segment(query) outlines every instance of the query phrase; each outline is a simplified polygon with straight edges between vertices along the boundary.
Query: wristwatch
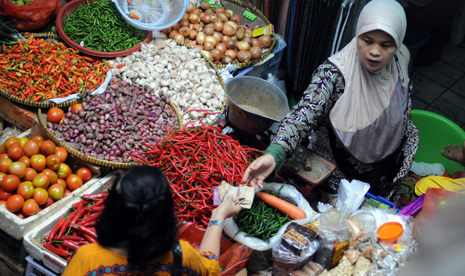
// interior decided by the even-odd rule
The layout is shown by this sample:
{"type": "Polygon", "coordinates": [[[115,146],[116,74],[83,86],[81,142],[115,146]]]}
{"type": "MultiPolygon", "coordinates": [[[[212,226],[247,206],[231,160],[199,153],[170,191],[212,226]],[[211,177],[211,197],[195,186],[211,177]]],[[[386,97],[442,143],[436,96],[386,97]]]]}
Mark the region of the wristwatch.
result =
{"type": "Polygon", "coordinates": [[[217,225],[221,227],[222,228],[224,228],[223,222],[219,220],[212,220],[208,223],[208,227],[212,226],[213,225],[217,225]]]}

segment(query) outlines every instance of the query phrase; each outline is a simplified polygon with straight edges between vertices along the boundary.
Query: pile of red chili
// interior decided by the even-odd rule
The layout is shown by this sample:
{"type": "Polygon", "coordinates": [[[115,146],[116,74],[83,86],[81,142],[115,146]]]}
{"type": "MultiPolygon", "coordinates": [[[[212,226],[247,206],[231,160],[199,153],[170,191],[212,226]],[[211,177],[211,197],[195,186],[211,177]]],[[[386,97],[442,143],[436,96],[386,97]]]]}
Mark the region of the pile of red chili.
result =
{"type": "Polygon", "coordinates": [[[49,251],[68,260],[77,249],[83,245],[97,242],[97,236],[94,226],[99,215],[104,207],[103,203],[109,193],[103,192],[105,193],[83,195],[82,200],[74,204],[69,215],[64,217],[53,227],[48,236],[45,237],[45,243],[42,245],[49,251]]]}
{"type": "Polygon", "coordinates": [[[71,48],[67,48],[64,44],[50,40],[34,39],[32,34],[27,41],[23,40],[19,41],[19,44],[12,46],[3,46],[3,52],[0,56],[0,88],[22,99],[35,102],[55,98],[65,97],[75,93],[80,93],[84,92],[86,88],[93,90],[103,83],[109,66],[99,60],[95,60],[89,57],[80,56],[77,51],[71,48]]]}
{"type": "Polygon", "coordinates": [[[179,221],[195,222],[206,228],[213,209],[213,196],[214,188],[220,185],[223,180],[233,185],[240,184],[245,170],[258,153],[257,149],[241,146],[239,142],[231,137],[222,133],[221,129],[217,126],[175,129],[162,141],[152,145],[144,144],[150,149],[131,156],[141,164],[155,166],[161,169],[169,181],[175,203],[175,213],[179,221]]]}

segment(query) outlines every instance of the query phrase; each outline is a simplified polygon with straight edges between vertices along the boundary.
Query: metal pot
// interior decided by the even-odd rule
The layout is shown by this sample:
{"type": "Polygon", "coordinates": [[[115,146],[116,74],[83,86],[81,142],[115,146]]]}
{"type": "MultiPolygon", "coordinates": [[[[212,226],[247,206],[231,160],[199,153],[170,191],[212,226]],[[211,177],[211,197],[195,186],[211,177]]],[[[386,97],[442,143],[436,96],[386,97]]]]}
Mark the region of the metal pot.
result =
{"type": "Polygon", "coordinates": [[[254,77],[243,76],[234,78],[226,84],[226,92],[228,100],[226,115],[231,124],[237,128],[253,135],[269,129],[274,122],[279,122],[289,111],[287,97],[280,88],[262,79],[254,77]]]}

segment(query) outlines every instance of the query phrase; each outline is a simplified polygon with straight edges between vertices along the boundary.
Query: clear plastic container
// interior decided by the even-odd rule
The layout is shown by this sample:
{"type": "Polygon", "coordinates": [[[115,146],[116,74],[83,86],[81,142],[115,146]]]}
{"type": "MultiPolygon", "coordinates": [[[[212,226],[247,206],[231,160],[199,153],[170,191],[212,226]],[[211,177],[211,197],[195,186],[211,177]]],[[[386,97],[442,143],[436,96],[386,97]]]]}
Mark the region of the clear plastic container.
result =
{"type": "Polygon", "coordinates": [[[115,4],[117,8],[127,22],[137,28],[145,30],[159,30],[168,28],[180,21],[190,3],[189,0],[116,0],[112,0],[115,4]]]}

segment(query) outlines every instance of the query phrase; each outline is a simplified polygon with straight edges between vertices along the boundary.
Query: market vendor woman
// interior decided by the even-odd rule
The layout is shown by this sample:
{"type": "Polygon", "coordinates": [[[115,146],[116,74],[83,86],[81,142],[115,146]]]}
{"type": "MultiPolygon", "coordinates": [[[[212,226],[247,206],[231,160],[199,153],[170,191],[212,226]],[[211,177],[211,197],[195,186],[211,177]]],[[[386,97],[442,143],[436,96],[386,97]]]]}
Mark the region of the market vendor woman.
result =
{"type": "Polygon", "coordinates": [[[362,9],[357,25],[356,36],[347,46],[320,65],[313,75],[312,81],[300,101],[282,120],[276,136],[263,156],[254,161],[244,173],[243,182],[261,186],[266,177],[280,169],[287,155],[291,154],[302,140],[311,134],[309,147],[318,154],[336,164],[337,168],[325,183],[333,193],[337,193],[341,179],[355,179],[369,183],[371,193],[382,196],[393,202],[397,202],[400,196],[400,178],[407,174],[412,164],[419,140],[418,131],[410,119],[411,105],[408,89],[409,80],[408,73],[409,52],[402,43],[406,30],[406,15],[401,5],[393,0],[373,0],[362,9]]]}

